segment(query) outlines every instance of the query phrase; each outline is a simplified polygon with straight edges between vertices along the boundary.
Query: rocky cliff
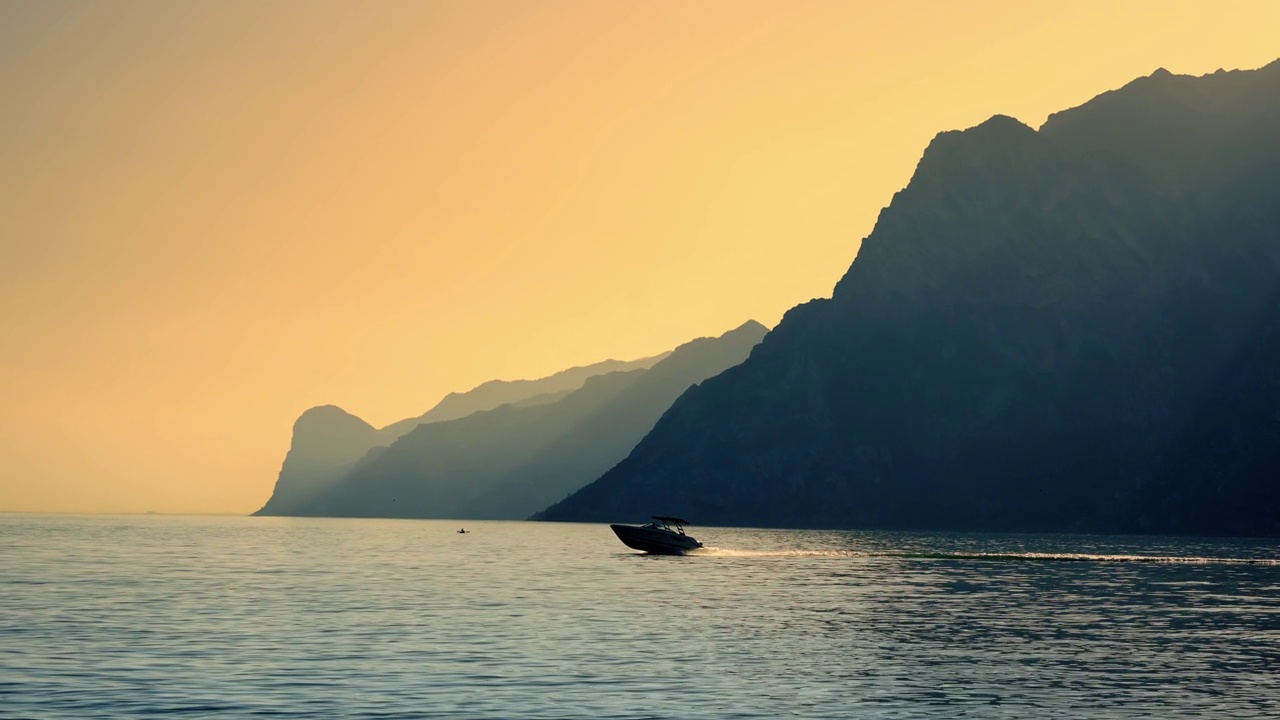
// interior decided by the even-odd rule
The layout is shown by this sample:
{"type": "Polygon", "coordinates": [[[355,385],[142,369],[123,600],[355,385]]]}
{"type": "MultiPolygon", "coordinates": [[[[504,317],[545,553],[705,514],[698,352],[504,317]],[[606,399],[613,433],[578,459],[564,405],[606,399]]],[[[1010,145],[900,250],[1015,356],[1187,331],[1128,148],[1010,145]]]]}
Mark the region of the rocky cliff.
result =
{"type": "Polygon", "coordinates": [[[1280,346],[1280,142],[1280,62],[1264,68],[1194,77],[1159,72],[1050,118],[1039,131],[1001,115],[966,131],[941,133],[927,148],[912,179],[884,211],[831,297],[794,308],[745,363],[685,394],[626,459],[594,483],[539,515],[544,519],[607,521],[670,511],[709,525],[1280,534],[1280,346]]]}
{"type": "Polygon", "coordinates": [[[298,418],[293,427],[291,443],[272,495],[256,515],[271,515],[286,514],[292,509],[308,502],[340,481],[360,457],[377,443],[378,431],[366,422],[336,406],[329,405],[309,409],[298,418]]]}

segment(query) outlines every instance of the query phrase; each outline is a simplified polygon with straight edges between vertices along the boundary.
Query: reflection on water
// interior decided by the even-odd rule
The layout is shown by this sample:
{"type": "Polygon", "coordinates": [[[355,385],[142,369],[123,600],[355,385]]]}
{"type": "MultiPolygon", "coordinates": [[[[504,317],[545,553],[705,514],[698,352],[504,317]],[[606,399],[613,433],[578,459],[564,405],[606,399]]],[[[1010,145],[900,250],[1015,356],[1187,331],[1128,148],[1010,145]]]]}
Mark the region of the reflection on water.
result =
{"type": "Polygon", "coordinates": [[[470,522],[464,536],[452,522],[172,517],[0,516],[0,715],[26,718],[130,717],[181,712],[198,717],[281,717],[938,718],[1280,717],[1280,544],[1270,541],[1068,536],[1012,536],[696,529],[707,549],[686,557],[650,557],[624,548],[604,525],[470,522]]]}

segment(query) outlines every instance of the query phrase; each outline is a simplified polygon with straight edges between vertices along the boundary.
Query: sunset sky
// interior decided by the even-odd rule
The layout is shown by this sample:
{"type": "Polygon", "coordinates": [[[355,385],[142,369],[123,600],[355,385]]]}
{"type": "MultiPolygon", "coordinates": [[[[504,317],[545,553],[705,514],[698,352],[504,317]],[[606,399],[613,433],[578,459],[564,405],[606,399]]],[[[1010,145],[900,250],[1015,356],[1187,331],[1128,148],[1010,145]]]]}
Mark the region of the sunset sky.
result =
{"type": "Polygon", "coordinates": [[[1186,75],[1262,66],[1280,56],[1280,2],[954,2],[652,1],[172,2],[0,1],[0,511],[250,513],[268,499],[297,415],[312,405],[337,404],[379,426],[426,411],[444,395],[493,379],[532,378],[608,358],[637,359],[754,319],[771,326],[794,304],[828,295],[892,194],[906,183],[929,138],[1003,112],[1037,127],[1047,116],[1162,67],[1186,75]]]}

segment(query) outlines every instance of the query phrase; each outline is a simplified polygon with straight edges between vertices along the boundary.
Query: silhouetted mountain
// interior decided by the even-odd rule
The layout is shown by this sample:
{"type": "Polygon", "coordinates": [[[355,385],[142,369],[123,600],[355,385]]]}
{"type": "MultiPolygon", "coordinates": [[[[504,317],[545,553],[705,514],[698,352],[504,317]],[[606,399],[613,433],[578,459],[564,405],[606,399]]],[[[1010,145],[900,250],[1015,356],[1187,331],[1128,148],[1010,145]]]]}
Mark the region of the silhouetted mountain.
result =
{"type": "Polygon", "coordinates": [[[336,406],[328,405],[309,409],[295,421],[290,449],[285,459],[273,493],[263,508],[254,514],[261,515],[287,514],[288,510],[310,500],[318,494],[330,488],[345,476],[352,466],[376,441],[378,431],[367,423],[336,406]]]}
{"type": "Polygon", "coordinates": [[[310,408],[295,423],[291,444],[271,498],[255,515],[291,515],[304,503],[329,489],[348,474],[358,461],[373,448],[388,445],[421,424],[449,420],[504,405],[529,406],[554,402],[582,387],[589,378],[607,373],[649,368],[671,353],[662,354],[633,361],[608,360],[586,366],[571,368],[539,380],[489,381],[466,393],[450,393],[426,414],[402,420],[377,430],[362,420],[333,405],[310,408]]]}
{"type": "Polygon", "coordinates": [[[702,338],[681,346],[651,368],[611,373],[589,378],[583,387],[554,402],[530,406],[507,405],[454,420],[420,425],[389,446],[369,452],[339,484],[289,513],[301,515],[441,518],[498,518],[521,519],[592,480],[625,456],[681,392],[698,382],[742,361],[768,330],[756,322],[750,322],[718,338],[702,338]]]}
{"type": "Polygon", "coordinates": [[[421,416],[400,421],[380,430],[382,444],[389,444],[420,424],[458,419],[480,411],[488,410],[508,404],[531,405],[553,402],[582,387],[589,378],[610,373],[651,367],[670,353],[663,353],[658,355],[633,361],[609,360],[587,366],[571,368],[539,380],[489,381],[465,393],[450,393],[429,411],[421,416]]]}
{"type": "Polygon", "coordinates": [[[963,132],[940,133],[927,148],[909,185],[895,196],[830,298],[794,307],[746,362],[686,393],[624,461],[578,493],[538,515],[542,519],[605,521],[673,511],[707,525],[1280,534],[1280,142],[1280,66],[1279,61],[1261,70],[1186,77],[1161,71],[1050,118],[1039,132],[1001,115],[963,132]]]}

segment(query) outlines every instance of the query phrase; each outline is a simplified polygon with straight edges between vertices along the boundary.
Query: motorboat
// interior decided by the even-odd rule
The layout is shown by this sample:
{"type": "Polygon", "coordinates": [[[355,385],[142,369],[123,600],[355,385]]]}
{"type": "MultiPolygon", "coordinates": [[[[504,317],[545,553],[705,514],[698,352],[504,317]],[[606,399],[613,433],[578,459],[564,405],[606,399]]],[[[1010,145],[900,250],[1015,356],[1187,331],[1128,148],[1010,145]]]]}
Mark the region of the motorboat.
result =
{"type": "Polygon", "coordinates": [[[622,542],[628,547],[653,554],[679,555],[703,547],[702,543],[684,532],[684,527],[688,522],[679,518],[667,516],[653,516],[653,521],[641,526],[610,524],[611,528],[622,542]]]}

